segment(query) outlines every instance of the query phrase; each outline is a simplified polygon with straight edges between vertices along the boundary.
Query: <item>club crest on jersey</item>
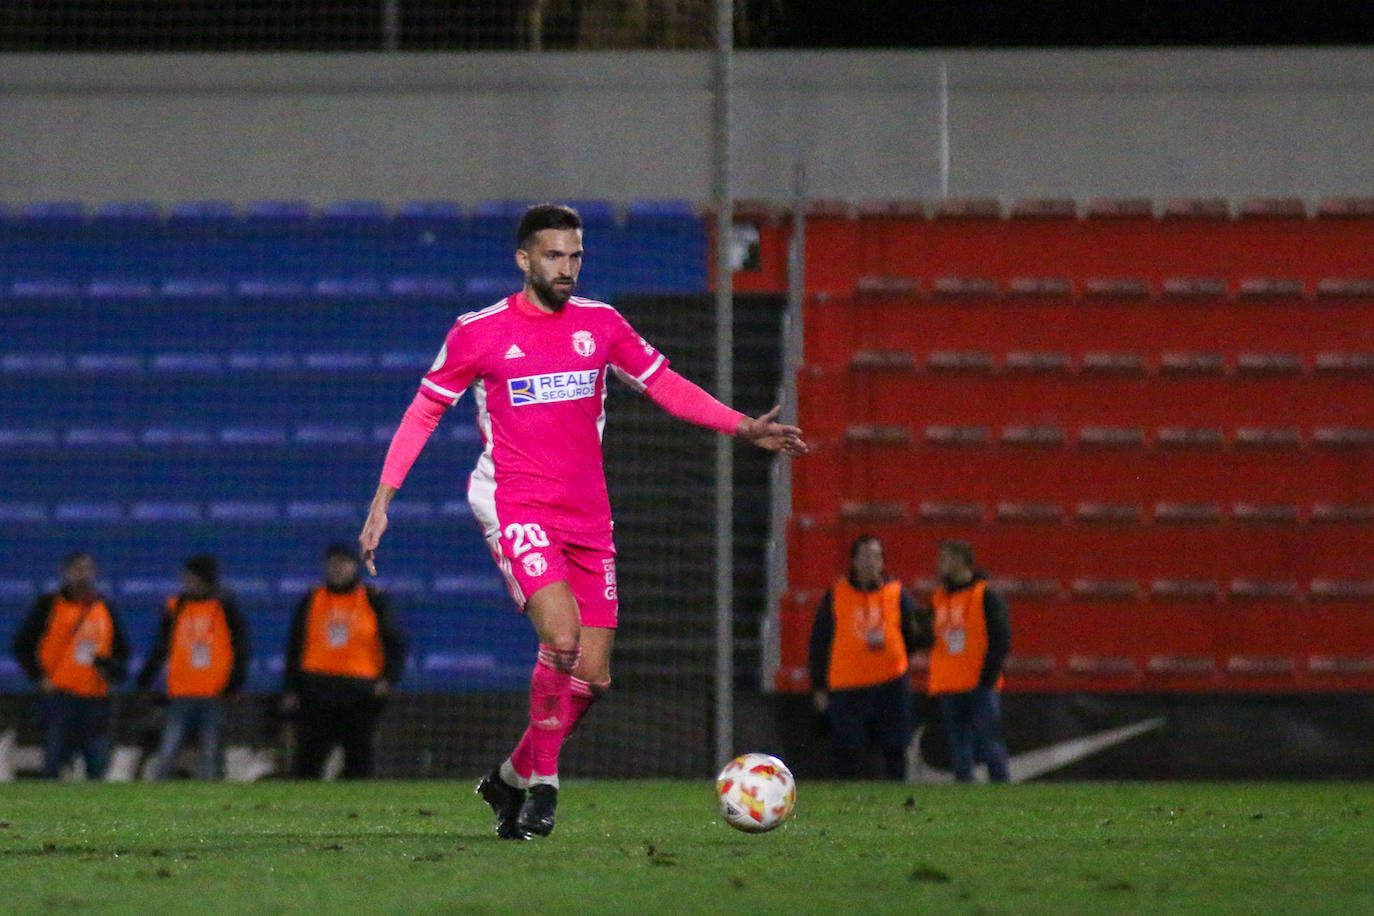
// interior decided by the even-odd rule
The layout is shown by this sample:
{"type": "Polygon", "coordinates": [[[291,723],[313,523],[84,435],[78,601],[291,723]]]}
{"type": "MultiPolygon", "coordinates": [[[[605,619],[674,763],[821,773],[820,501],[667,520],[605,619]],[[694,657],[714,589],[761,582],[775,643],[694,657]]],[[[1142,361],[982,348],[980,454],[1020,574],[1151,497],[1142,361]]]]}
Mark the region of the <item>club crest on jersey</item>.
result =
{"type": "Polygon", "coordinates": [[[548,567],[547,561],[539,551],[525,555],[521,560],[525,573],[532,577],[540,577],[547,571],[548,567]]]}
{"type": "Polygon", "coordinates": [[[582,357],[589,357],[595,352],[595,341],[591,333],[584,330],[576,331],[572,336],[572,341],[575,352],[582,357]]]}
{"type": "Polygon", "coordinates": [[[600,370],[596,369],[581,370],[549,373],[510,379],[508,385],[512,407],[563,402],[592,397],[596,395],[596,384],[600,370]]]}

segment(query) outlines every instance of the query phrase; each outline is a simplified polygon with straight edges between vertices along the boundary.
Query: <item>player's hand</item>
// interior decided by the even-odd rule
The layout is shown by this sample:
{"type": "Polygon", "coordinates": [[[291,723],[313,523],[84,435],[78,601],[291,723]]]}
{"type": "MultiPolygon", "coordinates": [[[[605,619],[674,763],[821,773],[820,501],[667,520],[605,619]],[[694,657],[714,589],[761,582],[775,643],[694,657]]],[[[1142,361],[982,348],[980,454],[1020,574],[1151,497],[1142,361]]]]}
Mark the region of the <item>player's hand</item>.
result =
{"type": "Polygon", "coordinates": [[[801,428],[776,422],[782,407],[776,406],[768,412],[756,418],[742,418],[737,429],[737,435],[767,450],[778,451],[791,456],[799,456],[807,453],[809,448],[801,437],[802,433],[801,428]]]}
{"type": "Polygon", "coordinates": [[[370,509],[369,513],[359,537],[360,557],[369,574],[376,576],[375,552],[380,540],[388,525],[388,518],[385,509],[374,504],[370,509]]]}

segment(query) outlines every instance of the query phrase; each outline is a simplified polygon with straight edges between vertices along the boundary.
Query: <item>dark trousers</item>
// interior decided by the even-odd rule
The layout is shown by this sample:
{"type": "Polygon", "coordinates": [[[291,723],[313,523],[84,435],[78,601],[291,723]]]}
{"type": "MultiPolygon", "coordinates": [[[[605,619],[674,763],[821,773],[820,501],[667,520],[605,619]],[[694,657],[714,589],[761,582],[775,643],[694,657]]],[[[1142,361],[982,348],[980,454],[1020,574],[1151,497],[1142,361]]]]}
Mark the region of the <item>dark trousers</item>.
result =
{"type": "Polygon", "coordinates": [[[344,757],[343,779],[370,778],[374,771],[373,741],[376,726],[383,704],[373,693],[370,680],[364,690],[361,684],[340,689],[330,689],[323,687],[306,688],[301,691],[299,715],[297,721],[297,751],[294,770],[295,778],[316,779],[321,777],[326,758],[336,744],[342,746],[344,757]]]}
{"type": "Polygon", "coordinates": [[[61,691],[41,694],[39,702],[39,718],[43,739],[43,760],[42,777],[50,779],[57,778],[63,765],[79,753],[84,759],[87,779],[99,780],[105,776],[110,750],[110,702],[108,697],[87,698],[61,691]]]}
{"type": "Polygon", "coordinates": [[[970,691],[936,696],[949,741],[954,773],[957,781],[972,782],[975,759],[987,764],[990,782],[1004,782],[1008,781],[1008,756],[1002,729],[1000,709],[1000,694],[993,688],[977,687],[970,691]]]}
{"type": "Polygon", "coordinates": [[[903,780],[905,776],[905,752],[911,736],[912,702],[908,679],[904,676],[875,686],[831,691],[826,714],[831,731],[833,772],[836,778],[853,779],[858,777],[862,751],[868,744],[876,744],[881,751],[885,777],[890,780],[903,780]]]}

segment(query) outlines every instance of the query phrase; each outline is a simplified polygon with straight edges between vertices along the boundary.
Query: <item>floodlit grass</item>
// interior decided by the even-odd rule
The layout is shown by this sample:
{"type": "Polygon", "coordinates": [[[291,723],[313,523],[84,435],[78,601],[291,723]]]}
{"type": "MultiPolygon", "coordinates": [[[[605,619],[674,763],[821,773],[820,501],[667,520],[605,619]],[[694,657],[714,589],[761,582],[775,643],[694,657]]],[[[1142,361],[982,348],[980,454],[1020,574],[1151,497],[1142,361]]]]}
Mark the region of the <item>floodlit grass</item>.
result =
{"type": "Polygon", "coordinates": [[[1361,784],[1036,784],[1012,787],[802,783],[793,821],[771,834],[749,836],[726,827],[715,814],[711,780],[695,781],[567,782],[554,836],[521,844],[496,840],[487,812],[464,782],[214,785],[104,785],[19,783],[0,787],[0,909],[5,912],[270,913],[802,913],[1127,914],[1374,913],[1369,857],[1374,838],[1374,787],[1361,784]]]}

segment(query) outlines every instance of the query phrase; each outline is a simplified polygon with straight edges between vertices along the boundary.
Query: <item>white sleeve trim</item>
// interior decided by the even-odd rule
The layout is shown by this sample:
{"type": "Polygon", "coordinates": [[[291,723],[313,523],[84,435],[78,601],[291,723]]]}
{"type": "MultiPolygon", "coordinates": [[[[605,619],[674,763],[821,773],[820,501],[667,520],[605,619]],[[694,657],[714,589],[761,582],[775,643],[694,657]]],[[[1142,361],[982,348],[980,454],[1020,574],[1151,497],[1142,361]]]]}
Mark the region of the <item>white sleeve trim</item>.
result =
{"type": "Polygon", "coordinates": [[[657,357],[650,367],[641,374],[635,377],[641,384],[645,384],[647,378],[653,374],[663,363],[665,359],[662,353],[658,353],[657,357]]]}
{"type": "Polygon", "coordinates": [[[643,393],[646,389],[646,385],[642,383],[618,366],[614,364],[610,364],[611,369],[620,380],[628,387],[637,393],[643,393]]]}
{"type": "Polygon", "coordinates": [[[427,378],[422,378],[421,384],[446,397],[451,399],[452,403],[456,405],[461,396],[461,392],[456,393],[445,388],[433,382],[427,378]]]}

